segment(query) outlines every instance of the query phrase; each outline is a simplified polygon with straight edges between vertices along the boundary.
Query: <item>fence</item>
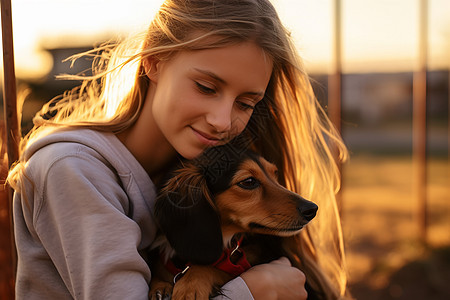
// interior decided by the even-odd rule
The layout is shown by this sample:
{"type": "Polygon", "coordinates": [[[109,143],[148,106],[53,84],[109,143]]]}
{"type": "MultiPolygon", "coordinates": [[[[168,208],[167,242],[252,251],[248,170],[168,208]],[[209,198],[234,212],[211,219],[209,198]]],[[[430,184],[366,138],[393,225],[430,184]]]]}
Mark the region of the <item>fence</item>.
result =
{"type": "MultiPolygon", "coordinates": [[[[418,238],[426,243],[427,237],[427,146],[427,56],[428,38],[427,34],[428,14],[428,0],[420,0],[420,27],[418,48],[419,58],[419,66],[414,73],[413,88],[413,157],[415,168],[414,174],[417,200],[418,238]]],[[[18,159],[17,142],[19,138],[19,129],[17,117],[16,94],[16,82],[14,70],[13,39],[11,16],[11,0],[1,0],[2,33],[3,53],[4,86],[3,90],[5,129],[7,145],[8,166],[18,159]]],[[[342,0],[334,0],[333,44],[334,48],[332,72],[328,76],[328,110],[330,118],[340,132],[341,128],[342,86],[343,86],[342,67],[342,0]]],[[[5,299],[13,299],[14,292],[13,283],[16,260],[12,235],[12,221],[6,227],[4,234],[10,235],[11,245],[3,248],[10,248],[4,252],[8,257],[9,265],[2,269],[4,282],[0,282],[0,298],[5,299]]],[[[5,198],[0,198],[4,207],[11,217],[11,191],[4,191],[5,198]]],[[[343,198],[338,196],[339,206],[343,205],[343,198]]]]}

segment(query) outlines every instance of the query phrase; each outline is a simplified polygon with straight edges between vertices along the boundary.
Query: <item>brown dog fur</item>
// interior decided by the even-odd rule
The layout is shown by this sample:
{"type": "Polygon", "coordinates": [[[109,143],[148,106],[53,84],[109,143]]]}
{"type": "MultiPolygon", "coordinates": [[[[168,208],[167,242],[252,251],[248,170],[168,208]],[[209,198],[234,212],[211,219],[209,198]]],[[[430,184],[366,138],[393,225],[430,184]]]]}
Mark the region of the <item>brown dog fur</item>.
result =
{"type": "MultiPolygon", "coordinates": [[[[203,233],[203,238],[197,236],[195,229],[204,226],[214,228],[214,224],[203,224],[198,219],[215,214],[218,218],[220,249],[230,247],[233,237],[245,234],[245,238],[241,248],[251,265],[265,263],[284,255],[289,256],[288,252],[283,250],[281,238],[296,235],[315,215],[317,206],[285,188],[277,182],[277,167],[258,155],[248,152],[242,155],[227,156],[226,161],[215,154],[213,160],[209,159],[185,163],[167,183],[160,193],[156,205],[156,218],[160,223],[165,236],[161,235],[155,245],[159,245],[169,257],[181,255],[185,261],[193,262],[190,267],[173,286],[173,275],[168,272],[161,260],[152,265],[152,276],[150,298],[157,299],[157,295],[172,294],[172,299],[207,299],[224,284],[234,277],[202,261],[197,263],[195,253],[190,256],[191,246],[200,253],[199,257],[203,258],[208,245],[196,245],[215,237],[209,232],[203,233]],[[185,209],[194,210],[201,201],[207,210],[185,216],[185,209]],[[206,174],[211,172],[211,164],[217,163],[218,159],[229,163],[219,165],[216,169],[222,171],[212,176],[206,174]],[[171,245],[190,234],[193,245],[171,245]],[[190,194],[200,195],[204,198],[198,201],[184,196],[177,198],[176,195],[188,195],[190,194]],[[179,226],[173,226],[172,222],[186,217],[185,223],[179,226]],[[200,222],[197,228],[189,228],[191,222],[200,222]],[[185,230],[181,233],[173,235],[172,230],[185,230]],[[179,206],[184,206],[183,213],[178,215],[179,206]]],[[[227,150],[223,146],[216,152],[222,154],[227,150]]],[[[209,223],[217,222],[214,218],[209,223]]]]}

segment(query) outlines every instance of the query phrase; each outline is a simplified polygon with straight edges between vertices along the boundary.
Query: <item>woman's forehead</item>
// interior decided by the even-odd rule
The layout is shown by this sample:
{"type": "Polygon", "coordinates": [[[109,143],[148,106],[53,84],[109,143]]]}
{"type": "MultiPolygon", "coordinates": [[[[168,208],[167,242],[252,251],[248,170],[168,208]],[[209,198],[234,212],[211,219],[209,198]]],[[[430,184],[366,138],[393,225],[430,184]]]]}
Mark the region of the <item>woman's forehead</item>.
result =
{"type": "Polygon", "coordinates": [[[191,72],[195,72],[223,84],[240,83],[245,83],[264,92],[271,75],[273,66],[272,60],[268,56],[259,46],[252,42],[245,42],[216,48],[188,51],[181,51],[171,58],[168,63],[173,65],[173,67],[191,72]]]}

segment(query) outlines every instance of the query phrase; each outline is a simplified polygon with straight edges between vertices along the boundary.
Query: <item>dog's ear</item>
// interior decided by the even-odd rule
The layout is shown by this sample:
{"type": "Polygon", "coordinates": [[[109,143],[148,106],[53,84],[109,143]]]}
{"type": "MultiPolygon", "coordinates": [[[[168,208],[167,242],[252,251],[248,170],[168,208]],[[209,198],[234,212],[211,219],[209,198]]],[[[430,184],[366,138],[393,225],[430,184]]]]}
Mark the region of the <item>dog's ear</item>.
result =
{"type": "Polygon", "coordinates": [[[193,165],[188,165],[176,172],[174,177],[171,178],[158,195],[155,206],[155,217],[161,229],[167,238],[171,246],[180,258],[194,264],[210,264],[216,261],[220,256],[223,250],[223,242],[220,223],[220,219],[215,209],[211,194],[206,184],[206,181],[200,170],[193,165]]]}

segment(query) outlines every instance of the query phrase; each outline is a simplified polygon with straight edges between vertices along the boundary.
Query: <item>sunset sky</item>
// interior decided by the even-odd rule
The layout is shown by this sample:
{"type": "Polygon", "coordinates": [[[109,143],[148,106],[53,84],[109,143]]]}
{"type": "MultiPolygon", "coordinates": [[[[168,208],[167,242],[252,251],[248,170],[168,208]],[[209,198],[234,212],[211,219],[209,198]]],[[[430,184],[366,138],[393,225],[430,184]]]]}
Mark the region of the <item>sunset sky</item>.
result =
{"type": "MultiPolygon", "coordinates": [[[[125,34],[144,29],[160,4],[161,0],[12,0],[14,40],[17,76],[30,78],[44,75],[51,67],[48,55],[42,48],[69,46],[90,46],[118,34],[125,34]]],[[[345,72],[402,71],[412,71],[417,65],[419,0],[342,0],[343,10],[342,18],[343,22],[343,66],[345,72]]],[[[333,0],[273,0],[286,27],[291,30],[301,55],[308,69],[313,72],[326,72],[330,70],[333,47],[333,0]]],[[[450,64],[450,0],[429,0],[429,68],[449,69],[450,64]]]]}

